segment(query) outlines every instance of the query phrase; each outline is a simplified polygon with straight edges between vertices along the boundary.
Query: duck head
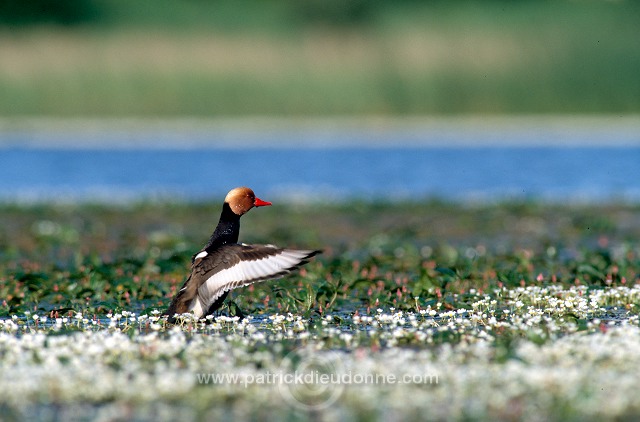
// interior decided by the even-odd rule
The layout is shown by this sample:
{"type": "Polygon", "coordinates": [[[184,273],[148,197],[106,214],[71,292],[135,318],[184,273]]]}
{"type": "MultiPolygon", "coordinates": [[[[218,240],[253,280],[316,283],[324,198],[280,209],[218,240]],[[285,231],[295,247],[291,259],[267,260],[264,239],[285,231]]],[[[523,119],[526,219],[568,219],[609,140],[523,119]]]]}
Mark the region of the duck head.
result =
{"type": "Polygon", "coordinates": [[[241,216],[254,207],[267,206],[271,205],[271,202],[264,201],[256,197],[254,193],[250,188],[244,187],[238,187],[230,191],[225,198],[225,203],[227,203],[234,214],[241,216]]]}

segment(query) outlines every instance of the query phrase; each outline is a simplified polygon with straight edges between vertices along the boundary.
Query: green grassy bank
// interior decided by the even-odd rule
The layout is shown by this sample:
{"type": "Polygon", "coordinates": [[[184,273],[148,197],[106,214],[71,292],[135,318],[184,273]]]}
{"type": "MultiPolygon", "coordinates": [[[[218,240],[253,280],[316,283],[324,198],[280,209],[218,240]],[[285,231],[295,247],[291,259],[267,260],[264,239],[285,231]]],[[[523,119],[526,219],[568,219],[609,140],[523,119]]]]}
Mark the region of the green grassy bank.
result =
{"type": "Polygon", "coordinates": [[[283,115],[290,116],[341,115],[501,114],[518,113],[640,113],[640,46],[640,9],[636,2],[561,1],[366,2],[172,2],[89,2],[83,16],[28,16],[3,23],[0,34],[0,116],[192,116],[283,115]]]}

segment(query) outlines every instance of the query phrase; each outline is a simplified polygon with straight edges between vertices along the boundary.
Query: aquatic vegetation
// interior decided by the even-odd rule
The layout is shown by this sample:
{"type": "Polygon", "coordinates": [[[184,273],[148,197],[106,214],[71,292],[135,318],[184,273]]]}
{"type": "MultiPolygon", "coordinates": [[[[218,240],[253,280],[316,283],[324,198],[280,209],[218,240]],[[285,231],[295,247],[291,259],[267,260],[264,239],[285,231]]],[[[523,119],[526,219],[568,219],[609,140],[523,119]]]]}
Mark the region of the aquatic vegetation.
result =
{"type": "MultiPolygon", "coordinates": [[[[176,204],[155,215],[143,206],[123,211],[125,219],[109,208],[81,206],[82,224],[73,218],[74,209],[58,215],[56,209],[23,208],[12,218],[13,209],[3,209],[0,218],[14,222],[2,230],[0,264],[0,408],[5,419],[125,418],[141,420],[258,418],[267,414],[282,420],[330,419],[539,420],[634,419],[640,415],[635,389],[640,372],[640,248],[631,239],[637,235],[637,209],[629,206],[607,209],[497,205],[472,210],[436,203],[418,205],[419,211],[407,211],[407,206],[377,205],[365,210],[324,207],[318,221],[331,217],[344,229],[329,234],[300,216],[308,209],[284,212],[294,230],[280,233],[280,220],[265,220],[252,232],[256,240],[291,237],[293,243],[320,239],[327,252],[294,277],[241,290],[221,314],[199,320],[185,313],[174,326],[160,316],[176,286],[180,285],[199,235],[190,227],[169,224],[182,210],[176,204]],[[424,221],[440,221],[427,237],[424,221]],[[302,241],[294,235],[298,227],[309,227],[302,241]],[[95,229],[99,224],[111,224],[109,230],[95,229]],[[238,308],[249,314],[244,318],[235,315],[238,308]],[[370,227],[385,227],[383,234],[370,227]],[[488,222],[476,230],[477,221],[488,222]]],[[[196,214],[208,210],[194,205],[196,214]]]]}
{"type": "Polygon", "coordinates": [[[446,310],[439,304],[416,312],[377,309],[368,314],[332,314],[311,318],[289,313],[245,318],[218,316],[198,321],[187,315],[174,327],[156,315],[139,315],[124,310],[96,320],[79,313],[61,319],[28,313],[3,320],[0,324],[2,402],[20,417],[44,411],[51,406],[75,407],[94,406],[92,411],[123,412],[125,408],[144,409],[161,402],[166,407],[164,416],[182,414],[185,408],[193,418],[236,415],[259,415],[266,410],[280,417],[295,418],[299,411],[312,411],[329,418],[333,414],[374,416],[382,409],[400,417],[414,417],[425,412],[435,419],[479,418],[484,419],[551,419],[591,417],[626,417],[640,413],[634,393],[640,366],[640,329],[636,312],[602,307],[614,297],[618,298],[617,309],[625,309],[628,297],[638,298],[640,288],[616,287],[583,296],[585,288],[573,287],[569,289],[503,289],[487,295],[478,295],[469,309],[446,310]],[[569,308],[589,319],[566,316],[569,308]],[[606,399],[616,390],[615,401],[606,399]]]}

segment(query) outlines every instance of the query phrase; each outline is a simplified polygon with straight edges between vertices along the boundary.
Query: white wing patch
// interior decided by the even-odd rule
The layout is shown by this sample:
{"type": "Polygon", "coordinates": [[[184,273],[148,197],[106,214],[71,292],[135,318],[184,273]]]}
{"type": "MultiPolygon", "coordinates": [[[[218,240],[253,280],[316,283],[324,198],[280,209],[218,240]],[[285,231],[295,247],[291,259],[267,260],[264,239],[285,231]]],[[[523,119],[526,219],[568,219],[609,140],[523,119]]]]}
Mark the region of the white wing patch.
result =
{"type": "Polygon", "coordinates": [[[197,259],[206,257],[208,255],[207,251],[203,251],[199,253],[194,257],[194,260],[197,259]]]}
{"type": "Polygon", "coordinates": [[[308,250],[300,250],[282,249],[276,254],[266,256],[262,259],[241,261],[229,268],[220,271],[214,274],[204,283],[199,287],[197,297],[192,302],[190,309],[197,315],[202,315],[214,301],[228,291],[260,281],[280,277],[288,273],[315,251],[308,250]]]}

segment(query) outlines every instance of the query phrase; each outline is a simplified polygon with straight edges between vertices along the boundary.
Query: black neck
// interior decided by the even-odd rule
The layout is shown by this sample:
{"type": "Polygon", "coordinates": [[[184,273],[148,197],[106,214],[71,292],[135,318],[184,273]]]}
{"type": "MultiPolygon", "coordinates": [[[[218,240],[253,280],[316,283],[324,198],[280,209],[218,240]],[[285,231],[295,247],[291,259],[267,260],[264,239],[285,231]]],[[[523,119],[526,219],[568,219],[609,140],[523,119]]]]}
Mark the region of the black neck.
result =
{"type": "Polygon", "coordinates": [[[240,226],[240,216],[234,213],[226,202],[223,206],[219,222],[204,249],[207,250],[214,249],[225,244],[234,243],[238,242],[240,226]]]}

